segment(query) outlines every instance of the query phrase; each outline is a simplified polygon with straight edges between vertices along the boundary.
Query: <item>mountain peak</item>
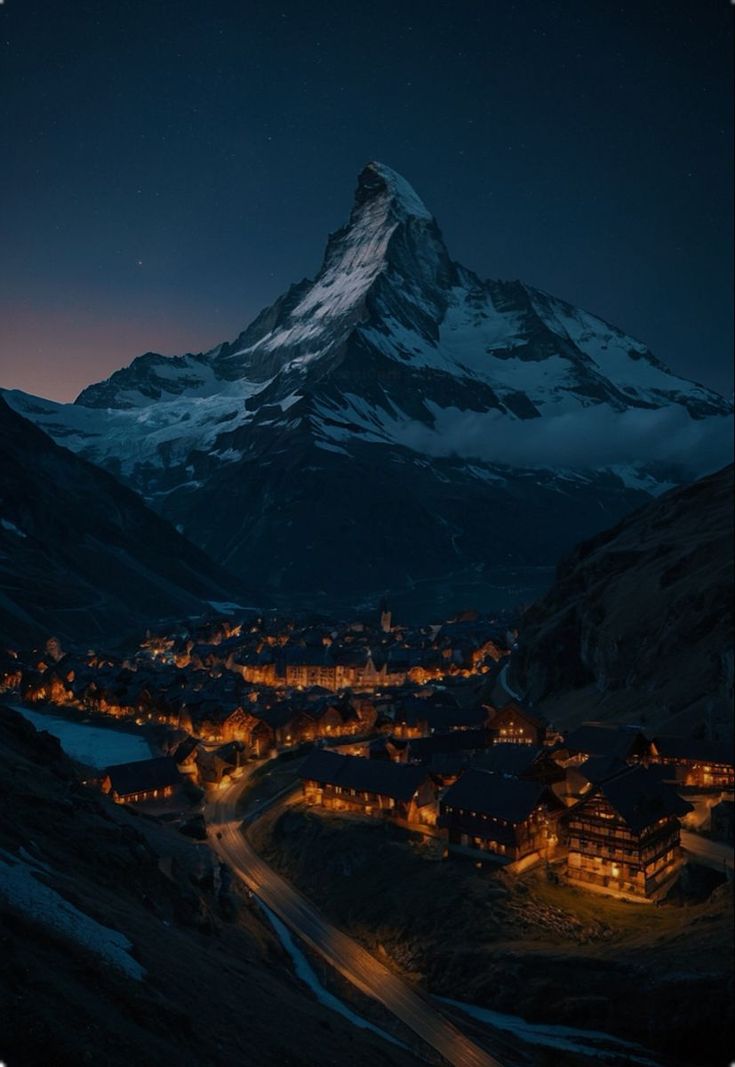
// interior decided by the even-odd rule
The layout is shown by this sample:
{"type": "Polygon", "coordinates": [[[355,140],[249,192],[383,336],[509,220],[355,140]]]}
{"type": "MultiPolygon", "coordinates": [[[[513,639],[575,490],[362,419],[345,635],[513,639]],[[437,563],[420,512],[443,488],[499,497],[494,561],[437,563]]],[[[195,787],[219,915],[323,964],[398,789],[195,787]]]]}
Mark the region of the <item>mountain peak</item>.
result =
{"type": "Polygon", "coordinates": [[[398,214],[404,217],[411,216],[431,221],[432,216],[408,181],[390,167],[377,161],[370,161],[363,169],[358,177],[358,183],[355,195],[355,205],[356,209],[379,199],[386,199],[398,214]]]}

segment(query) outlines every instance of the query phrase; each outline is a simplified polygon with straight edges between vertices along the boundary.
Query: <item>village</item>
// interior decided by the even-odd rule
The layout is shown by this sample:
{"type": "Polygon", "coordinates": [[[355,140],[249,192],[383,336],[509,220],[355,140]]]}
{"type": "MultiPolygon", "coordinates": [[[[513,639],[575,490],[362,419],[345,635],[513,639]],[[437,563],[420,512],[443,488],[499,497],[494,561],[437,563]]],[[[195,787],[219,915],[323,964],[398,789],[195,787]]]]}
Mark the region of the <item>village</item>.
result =
{"type": "Polygon", "coordinates": [[[444,845],[446,858],[503,868],[510,876],[541,864],[562,871],[566,885],[639,902],[660,902],[675,884],[683,862],[681,831],[704,830],[713,841],[733,841],[733,755],[724,744],[711,740],[647,735],[639,726],[587,723],[568,731],[560,731],[504,689],[503,677],[516,633],[500,620],[468,612],[439,625],[412,628],[396,625],[384,603],[373,620],[344,623],[255,616],[244,621],[220,620],[146,636],[129,655],[67,652],[52,638],[40,654],[5,649],[0,667],[0,686],[7,700],[147,730],[155,756],[108,767],[96,781],[117,803],[170,806],[182,791],[195,798],[228,785],[248,771],[289,752],[300,757],[292,789],[306,806],[346,816],[383,820],[444,845]]]}

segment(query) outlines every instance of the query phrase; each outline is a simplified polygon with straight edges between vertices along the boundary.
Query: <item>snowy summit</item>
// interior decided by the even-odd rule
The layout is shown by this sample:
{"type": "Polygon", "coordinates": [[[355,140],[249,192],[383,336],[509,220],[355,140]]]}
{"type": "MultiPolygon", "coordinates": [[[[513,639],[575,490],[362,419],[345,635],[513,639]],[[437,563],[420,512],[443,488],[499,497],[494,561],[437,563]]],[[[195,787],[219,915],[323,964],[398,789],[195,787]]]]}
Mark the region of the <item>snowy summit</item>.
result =
{"type": "Polygon", "coordinates": [[[388,166],[372,161],[360,173],[348,222],[330,236],[317,276],[294,285],[258,315],[237,338],[206,353],[169,358],[150,352],[64,405],[9,391],[7,402],[69,448],[120,476],[186,535],[248,579],[265,576],[274,591],[319,587],[328,594],[351,587],[356,594],[453,573],[482,573],[489,559],[544,567],[581,537],[595,532],[681,479],[725,462],[732,409],[719,394],[676,376],[640,341],[602,319],[521,281],[486,280],[452,260],[434,218],[408,182],[388,166]]]}

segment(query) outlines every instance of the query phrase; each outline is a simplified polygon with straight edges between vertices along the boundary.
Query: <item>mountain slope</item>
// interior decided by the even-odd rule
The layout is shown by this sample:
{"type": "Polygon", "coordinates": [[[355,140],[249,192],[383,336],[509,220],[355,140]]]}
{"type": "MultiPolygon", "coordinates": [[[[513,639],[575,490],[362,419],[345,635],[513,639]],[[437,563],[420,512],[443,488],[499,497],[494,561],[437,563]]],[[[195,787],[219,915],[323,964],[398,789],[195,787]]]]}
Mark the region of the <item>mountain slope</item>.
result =
{"type": "Polygon", "coordinates": [[[117,483],[113,477],[57,445],[32,424],[15,413],[0,398],[0,639],[16,642],[41,639],[53,633],[62,638],[88,640],[113,637],[134,627],[146,627],[160,617],[203,613],[208,607],[208,598],[231,599],[238,583],[146,506],[135,493],[117,483]]]}
{"type": "Polygon", "coordinates": [[[522,622],[520,647],[510,666],[511,685],[559,725],[572,725],[584,719],[642,722],[661,733],[705,732],[714,737],[732,737],[733,639],[733,466],[690,485],[667,493],[614,528],[579,546],[560,565],[552,590],[526,613],[522,622]]]}
{"type": "Polygon", "coordinates": [[[330,237],[318,276],[293,286],[234,340],[203,354],[168,358],[149,352],[103,382],[86,388],[74,405],[59,405],[10,391],[6,399],[63,444],[115,472],[196,542],[243,575],[264,574],[272,592],[293,595],[315,586],[333,599],[354,599],[388,586],[445,580],[456,586],[460,575],[483,575],[492,565],[547,566],[578,539],[612,523],[647,497],[712,464],[726,442],[730,408],[718,394],[673,375],[644,345],[596,317],[520,282],[486,281],[451,260],[435,220],[406,181],[382,164],[371,163],[361,172],[349,223],[330,237]]]}
{"type": "Polygon", "coordinates": [[[83,784],[54,737],[36,731],[16,713],[0,704],[0,998],[5,1026],[0,1027],[0,1059],[13,1067],[59,1067],[98,1062],[114,1067],[152,1067],[167,1062],[187,1067],[222,1067],[226,1064],[246,1064],[250,1067],[330,1067],[348,1062],[358,1067],[403,1067],[420,1062],[408,1052],[350,1024],[315,1001],[291,973],[287,959],[261,914],[239,896],[206,847],[192,844],[173,829],[110,801],[83,784]]]}

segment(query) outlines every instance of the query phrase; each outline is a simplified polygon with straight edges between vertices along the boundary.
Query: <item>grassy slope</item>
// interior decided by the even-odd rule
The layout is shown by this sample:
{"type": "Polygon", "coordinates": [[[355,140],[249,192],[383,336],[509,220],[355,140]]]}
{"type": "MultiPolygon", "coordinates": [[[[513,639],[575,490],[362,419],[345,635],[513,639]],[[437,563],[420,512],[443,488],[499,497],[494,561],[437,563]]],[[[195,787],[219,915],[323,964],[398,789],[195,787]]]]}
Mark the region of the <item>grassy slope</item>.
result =
{"type": "Polygon", "coordinates": [[[405,972],[421,977],[431,991],[542,1020],[607,1030],[663,1050],[699,1067],[725,1061],[729,1052],[722,1046],[731,1002],[729,983],[732,923],[728,893],[723,886],[706,901],[685,906],[634,905],[585,894],[531,875],[515,883],[460,862],[441,862],[436,846],[422,847],[388,826],[297,809],[261,820],[255,831],[255,843],[268,860],[321,906],[332,919],[405,972]]]}

